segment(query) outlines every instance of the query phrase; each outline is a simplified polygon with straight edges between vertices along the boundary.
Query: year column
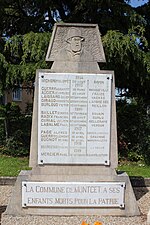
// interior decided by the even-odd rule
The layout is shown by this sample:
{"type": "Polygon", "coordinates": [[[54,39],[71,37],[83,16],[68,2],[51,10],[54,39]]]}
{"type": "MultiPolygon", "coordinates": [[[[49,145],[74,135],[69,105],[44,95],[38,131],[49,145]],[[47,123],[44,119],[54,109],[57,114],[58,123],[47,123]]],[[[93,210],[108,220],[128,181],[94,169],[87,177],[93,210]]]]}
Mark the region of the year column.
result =
{"type": "Polygon", "coordinates": [[[73,155],[86,155],[86,150],[87,126],[87,80],[83,79],[83,76],[76,76],[74,80],[71,80],[71,85],[70,104],[70,154],[73,155]]]}

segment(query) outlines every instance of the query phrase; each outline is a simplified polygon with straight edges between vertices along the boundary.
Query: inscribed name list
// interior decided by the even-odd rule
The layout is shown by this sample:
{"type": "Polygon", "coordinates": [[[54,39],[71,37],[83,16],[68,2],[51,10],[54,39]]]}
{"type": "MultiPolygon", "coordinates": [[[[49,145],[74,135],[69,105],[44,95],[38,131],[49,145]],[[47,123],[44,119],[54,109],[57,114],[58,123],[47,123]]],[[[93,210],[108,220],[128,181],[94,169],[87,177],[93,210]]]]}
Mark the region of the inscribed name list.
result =
{"type": "Polygon", "coordinates": [[[93,207],[115,207],[124,208],[125,203],[124,202],[124,196],[125,182],[91,182],[93,183],[87,182],[22,182],[22,207],[93,207]]]}
{"type": "Polygon", "coordinates": [[[110,132],[111,108],[111,98],[112,74],[83,74],[73,73],[71,74],[67,73],[63,74],[53,73],[45,73],[39,72],[39,87],[38,110],[38,164],[56,164],[100,164],[109,165],[110,132]]]}

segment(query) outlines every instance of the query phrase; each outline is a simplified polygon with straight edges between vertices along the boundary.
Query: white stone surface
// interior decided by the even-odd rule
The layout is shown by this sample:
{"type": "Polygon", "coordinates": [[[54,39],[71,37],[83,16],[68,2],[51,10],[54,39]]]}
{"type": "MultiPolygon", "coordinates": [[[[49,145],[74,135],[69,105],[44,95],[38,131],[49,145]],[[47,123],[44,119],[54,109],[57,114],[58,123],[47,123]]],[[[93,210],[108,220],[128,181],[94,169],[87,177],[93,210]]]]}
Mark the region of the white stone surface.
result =
{"type": "Polygon", "coordinates": [[[124,208],[124,194],[125,182],[22,182],[22,207],[93,207],[91,208],[100,207],[115,207],[124,208]]]}
{"type": "Polygon", "coordinates": [[[54,163],[59,164],[96,164],[109,165],[110,161],[110,131],[111,109],[111,103],[112,95],[111,97],[112,81],[112,74],[86,74],[72,73],[73,74],[66,73],[62,74],[56,73],[46,73],[39,72],[39,90],[38,119],[39,123],[38,130],[38,164],[50,164],[54,163]]]}
{"type": "Polygon", "coordinates": [[[147,216],[147,223],[150,224],[150,209],[147,216]]]}

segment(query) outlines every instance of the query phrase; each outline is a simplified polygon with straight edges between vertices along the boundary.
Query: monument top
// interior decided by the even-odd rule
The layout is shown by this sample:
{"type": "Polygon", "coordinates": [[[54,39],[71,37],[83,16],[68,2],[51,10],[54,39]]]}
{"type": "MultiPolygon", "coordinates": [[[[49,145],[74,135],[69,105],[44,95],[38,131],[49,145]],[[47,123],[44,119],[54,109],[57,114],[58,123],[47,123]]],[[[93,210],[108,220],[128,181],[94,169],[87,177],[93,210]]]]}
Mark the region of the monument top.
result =
{"type": "Polygon", "coordinates": [[[46,61],[55,61],[64,62],[68,61],[73,62],[106,62],[100,34],[97,24],[74,24],[66,23],[64,24],[56,23],[54,27],[54,28],[48,49],[46,57],[46,61]]]}

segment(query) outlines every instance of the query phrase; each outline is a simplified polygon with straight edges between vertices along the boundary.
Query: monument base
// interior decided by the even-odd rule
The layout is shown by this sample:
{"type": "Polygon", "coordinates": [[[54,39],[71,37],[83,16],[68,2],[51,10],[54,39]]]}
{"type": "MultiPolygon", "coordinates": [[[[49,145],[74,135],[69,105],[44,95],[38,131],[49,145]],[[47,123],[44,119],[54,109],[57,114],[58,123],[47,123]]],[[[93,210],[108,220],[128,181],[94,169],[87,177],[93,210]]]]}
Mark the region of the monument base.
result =
{"type": "MultiPolygon", "coordinates": [[[[81,215],[86,216],[92,216],[94,215],[99,216],[103,215],[122,216],[135,216],[140,214],[131,184],[129,178],[126,173],[116,174],[108,173],[105,177],[101,175],[97,176],[93,174],[83,174],[85,175],[73,174],[69,175],[69,171],[65,178],[63,175],[62,178],[58,174],[46,175],[48,174],[38,175],[33,174],[32,175],[33,171],[21,171],[21,172],[17,179],[12,196],[5,212],[3,216],[4,220],[12,216],[22,216],[33,215],[33,216],[37,215],[42,216],[40,215],[51,216],[77,216],[81,215]],[[44,207],[37,206],[31,207],[22,207],[22,182],[37,182],[42,184],[44,182],[54,182],[54,176],[55,178],[55,182],[60,182],[62,181],[70,184],[74,183],[75,184],[79,182],[83,184],[88,181],[91,185],[98,183],[104,184],[113,182],[116,184],[119,182],[125,182],[124,201],[125,205],[123,208],[110,206],[108,207],[104,206],[100,207],[96,207],[89,205],[82,207],[81,206],[77,207],[72,207],[69,205],[68,207],[64,206],[54,207],[56,206],[44,207]]],[[[81,198],[82,197],[83,193],[80,193],[81,198]]],[[[8,223],[1,223],[4,224],[10,224],[8,223]]],[[[10,221],[12,225],[12,220],[10,220],[10,221]]],[[[50,198],[51,193],[48,197],[50,198]]],[[[77,195],[78,197],[78,192],[77,195]]],[[[108,197],[109,199],[109,194],[108,197]]]]}
{"type": "Polygon", "coordinates": [[[147,224],[150,224],[150,209],[147,216],[147,224]]]}
{"type": "Polygon", "coordinates": [[[107,217],[101,216],[35,216],[27,215],[23,217],[19,216],[15,216],[7,215],[4,213],[2,216],[2,225],[13,225],[11,224],[20,225],[51,225],[63,225],[61,224],[70,225],[81,225],[84,220],[87,224],[93,225],[96,221],[97,221],[101,222],[103,225],[114,224],[112,225],[125,224],[130,224],[135,225],[140,224],[147,225],[145,224],[147,223],[143,222],[143,218],[138,217],[140,216],[132,217],[117,217],[111,216],[107,217]]]}

